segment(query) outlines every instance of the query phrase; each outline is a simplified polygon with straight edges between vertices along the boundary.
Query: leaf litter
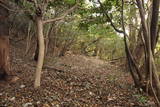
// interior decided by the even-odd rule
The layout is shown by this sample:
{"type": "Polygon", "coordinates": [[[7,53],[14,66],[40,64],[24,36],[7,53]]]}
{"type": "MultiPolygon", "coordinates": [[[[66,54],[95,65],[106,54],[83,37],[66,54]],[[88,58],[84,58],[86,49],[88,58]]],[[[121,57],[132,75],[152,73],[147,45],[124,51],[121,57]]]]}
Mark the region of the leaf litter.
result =
{"type": "Polygon", "coordinates": [[[56,59],[51,57],[45,59],[45,63],[44,66],[48,65],[47,66],[59,69],[64,72],[58,72],[54,69],[49,69],[44,67],[43,72],[42,70],[41,87],[37,89],[33,89],[34,78],[36,63],[31,59],[33,55],[24,56],[24,42],[20,42],[18,46],[16,43],[12,43],[12,69],[15,75],[17,75],[19,79],[14,83],[0,82],[1,87],[0,90],[0,106],[13,107],[155,107],[152,97],[149,97],[143,93],[134,88],[132,79],[129,73],[122,71],[117,65],[109,63],[93,57],[89,57],[81,55],[67,54],[63,57],[57,58],[56,59]],[[23,46],[23,47],[19,47],[19,45],[23,46]]]}

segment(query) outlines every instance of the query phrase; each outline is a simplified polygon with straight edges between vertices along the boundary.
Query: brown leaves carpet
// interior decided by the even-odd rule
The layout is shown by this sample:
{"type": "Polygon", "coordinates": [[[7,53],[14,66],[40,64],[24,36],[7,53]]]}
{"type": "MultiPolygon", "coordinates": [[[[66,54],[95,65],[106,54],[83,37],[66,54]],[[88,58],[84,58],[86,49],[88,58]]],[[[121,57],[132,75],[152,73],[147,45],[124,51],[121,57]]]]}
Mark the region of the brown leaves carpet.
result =
{"type": "Polygon", "coordinates": [[[59,58],[51,58],[45,59],[45,64],[42,73],[41,86],[38,90],[33,88],[35,69],[36,63],[32,59],[31,55],[23,56],[25,51],[23,43],[17,43],[12,46],[12,71],[20,78],[15,83],[11,83],[1,82],[0,93],[0,107],[60,107],[153,107],[155,106],[152,98],[145,95],[141,92],[137,91],[134,87],[132,80],[129,74],[120,69],[118,65],[109,63],[92,57],[88,57],[80,55],[76,55],[69,53],[63,57],[59,58]]]}

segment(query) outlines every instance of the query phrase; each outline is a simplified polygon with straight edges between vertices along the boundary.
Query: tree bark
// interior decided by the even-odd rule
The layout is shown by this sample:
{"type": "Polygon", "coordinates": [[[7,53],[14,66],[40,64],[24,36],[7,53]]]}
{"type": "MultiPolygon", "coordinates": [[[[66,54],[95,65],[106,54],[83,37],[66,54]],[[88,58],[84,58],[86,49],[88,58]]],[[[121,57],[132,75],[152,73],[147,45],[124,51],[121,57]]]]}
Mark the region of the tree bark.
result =
{"type": "Polygon", "coordinates": [[[34,87],[37,88],[40,86],[41,73],[44,59],[44,55],[45,47],[44,43],[43,28],[43,22],[42,17],[37,16],[36,18],[37,34],[38,38],[39,48],[38,60],[36,70],[35,78],[34,87]]]}
{"type": "Polygon", "coordinates": [[[151,24],[150,28],[151,42],[151,46],[152,52],[154,55],[154,50],[157,42],[158,34],[157,36],[158,28],[158,18],[159,12],[160,0],[153,0],[152,9],[152,13],[151,24]]]}
{"type": "MultiPolygon", "coordinates": [[[[156,24],[158,21],[158,19],[155,14],[155,13],[152,12],[152,16],[154,16],[156,17],[152,17],[151,22],[151,26],[149,22],[148,26],[147,25],[147,21],[146,23],[144,12],[145,14],[144,9],[142,5],[142,2],[140,0],[136,0],[138,6],[141,19],[142,22],[143,34],[145,42],[146,52],[146,62],[147,66],[145,67],[147,67],[146,71],[147,73],[146,78],[147,76],[146,81],[149,81],[151,90],[153,93],[154,97],[157,102],[158,107],[160,106],[160,82],[158,78],[157,70],[154,62],[154,54],[153,52],[155,47],[153,48],[152,49],[153,44],[151,43],[153,43],[150,38],[155,39],[156,36],[157,38],[157,29],[156,31],[158,24],[156,24]],[[149,31],[152,30],[154,31],[149,31]],[[149,28],[147,27],[149,26],[149,28]],[[153,80],[152,78],[153,76],[153,80]]],[[[155,11],[159,11],[159,10],[159,6],[157,9],[156,7],[157,10],[154,10],[154,6],[154,2],[157,2],[157,0],[153,0],[153,2],[152,9],[155,11]]],[[[159,5],[158,3],[158,7],[159,5]]],[[[157,12],[156,14],[158,14],[157,12]]]]}
{"type": "Polygon", "coordinates": [[[39,44],[38,37],[37,38],[36,49],[35,52],[34,59],[37,63],[38,60],[39,50],[39,44]]]}
{"type": "MultiPolygon", "coordinates": [[[[9,11],[5,8],[1,6],[0,7],[0,79],[7,79],[5,78],[9,75],[11,75],[10,68],[9,53],[9,30],[8,21],[9,11]]],[[[7,1],[4,0],[3,3],[1,0],[0,3],[2,4],[6,6],[7,6],[7,1]]]]}
{"type": "Polygon", "coordinates": [[[5,36],[0,36],[0,79],[3,80],[1,79],[6,79],[7,76],[11,74],[10,72],[10,68],[9,53],[9,37],[5,36]]]}

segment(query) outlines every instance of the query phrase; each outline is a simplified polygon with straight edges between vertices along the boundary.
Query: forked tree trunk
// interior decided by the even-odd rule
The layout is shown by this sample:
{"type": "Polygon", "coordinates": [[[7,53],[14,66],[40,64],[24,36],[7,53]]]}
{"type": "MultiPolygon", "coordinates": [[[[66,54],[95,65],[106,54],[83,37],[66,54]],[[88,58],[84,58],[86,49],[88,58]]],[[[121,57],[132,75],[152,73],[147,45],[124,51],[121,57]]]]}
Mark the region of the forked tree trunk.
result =
{"type": "MultiPolygon", "coordinates": [[[[153,52],[155,48],[156,43],[155,43],[154,39],[155,41],[157,37],[158,16],[158,13],[154,13],[159,11],[159,0],[153,0],[152,9],[152,11],[151,26],[149,22],[148,27],[147,24],[147,23],[145,19],[145,14],[144,16],[145,11],[143,7],[142,2],[140,0],[136,0],[140,15],[142,23],[143,36],[145,41],[146,53],[146,68],[147,66],[146,71],[147,73],[146,78],[147,76],[146,81],[149,83],[151,90],[152,91],[158,106],[159,107],[160,107],[160,82],[158,76],[156,67],[154,61],[154,52],[153,52]],[[155,4],[154,2],[158,3],[158,5],[153,5],[155,4]],[[150,28],[148,28],[149,25],[150,28]],[[156,17],[153,17],[154,16],[156,17]]],[[[147,84],[146,85],[147,87],[147,84]]]]}
{"type": "Polygon", "coordinates": [[[39,46],[39,51],[38,60],[37,64],[35,77],[34,88],[38,88],[40,85],[41,74],[44,58],[44,53],[45,47],[44,43],[43,28],[43,22],[42,17],[38,17],[37,15],[36,20],[36,22],[37,26],[36,24],[37,29],[37,33],[39,46]]]}
{"type": "Polygon", "coordinates": [[[35,13],[36,15],[35,19],[36,21],[37,33],[39,48],[38,56],[38,60],[37,64],[35,77],[34,88],[38,88],[40,85],[41,73],[43,65],[44,58],[45,48],[44,40],[43,29],[43,24],[45,24],[57,21],[66,18],[64,17],[77,7],[77,5],[74,6],[65,12],[63,16],[57,18],[51,19],[49,19],[45,21],[43,21],[43,12],[47,11],[46,10],[47,5],[48,7],[48,1],[42,5],[45,5],[44,7],[42,6],[43,8],[40,7],[41,5],[39,5],[37,1],[39,0],[34,0],[34,3],[36,11],[35,13]]]}

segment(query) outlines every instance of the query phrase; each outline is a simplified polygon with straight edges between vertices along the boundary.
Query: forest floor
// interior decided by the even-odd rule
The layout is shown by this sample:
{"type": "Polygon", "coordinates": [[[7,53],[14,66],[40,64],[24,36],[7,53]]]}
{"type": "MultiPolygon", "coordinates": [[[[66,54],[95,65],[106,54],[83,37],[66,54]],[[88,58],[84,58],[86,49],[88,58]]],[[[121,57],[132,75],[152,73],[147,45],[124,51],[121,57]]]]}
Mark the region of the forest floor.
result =
{"type": "Polygon", "coordinates": [[[118,65],[120,64],[115,64],[103,61],[99,59],[93,57],[89,57],[81,55],[76,55],[69,53],[64,56],[60,58],[54,58],[46,59],[42,74],[41,86],[38,90],[33,88],[34,78],[36,63],[32,59],[32,55],[28,55],[24,57],[25,47],[24,42],[18,42],[13,44],[12,45],[12,71],[20,78],[15,83],[11,83],[1,82],[0,91],[0,107],[5,107],[3,106],[10,107],[155,107],[154,103],[152,98],[147,96],[143,93],[134,88],[133,82],[130,76],[130,74],[124,71],[118,65]]]}

